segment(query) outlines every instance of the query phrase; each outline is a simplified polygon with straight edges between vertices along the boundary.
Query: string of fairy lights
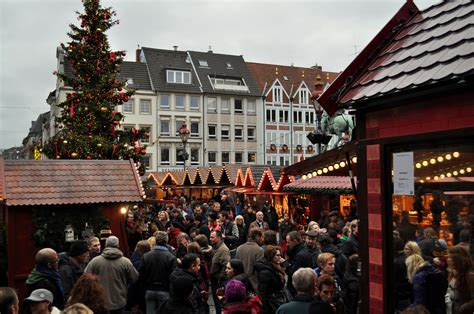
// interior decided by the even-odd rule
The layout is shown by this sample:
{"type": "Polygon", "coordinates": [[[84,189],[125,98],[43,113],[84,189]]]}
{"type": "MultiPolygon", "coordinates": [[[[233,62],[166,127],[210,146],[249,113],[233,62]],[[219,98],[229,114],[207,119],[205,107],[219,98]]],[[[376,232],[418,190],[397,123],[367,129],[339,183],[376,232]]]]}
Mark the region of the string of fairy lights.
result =
{"type": "MultiPolygon", "coordinates": [[[[310,179],[314,177],[323,175],[347,166],[347,162],[345,161],[341,161],[326,166],[303,175],[302,178],[304,180],[310,179]]],[[[357,162],[357,158],[358,157],[354,156],[351,159],[351,163],[356,164],[357,162]]]]}

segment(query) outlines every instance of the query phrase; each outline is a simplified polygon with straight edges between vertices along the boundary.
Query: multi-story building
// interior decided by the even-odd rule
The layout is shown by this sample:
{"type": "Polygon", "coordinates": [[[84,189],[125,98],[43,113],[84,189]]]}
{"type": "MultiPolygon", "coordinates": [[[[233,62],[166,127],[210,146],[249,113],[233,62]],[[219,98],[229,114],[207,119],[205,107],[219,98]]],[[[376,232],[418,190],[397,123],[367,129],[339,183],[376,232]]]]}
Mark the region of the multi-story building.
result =
{"type": "Polygon", "coordinates": [[[338,73],[322,71],[320,66],[308,68],[247,62],[248,67],[256,80],[264,99],[265,114],[264,119],[264,130],[265,134],[263,143],[264,148],[264,163],[271,165],[286,166],[318,153],[316,148],[307,139],[307,134],[315,130],[317,121],[315,109],[311,101],[311,95],[315,84],[329,84],[337,77],[338,73]]]}

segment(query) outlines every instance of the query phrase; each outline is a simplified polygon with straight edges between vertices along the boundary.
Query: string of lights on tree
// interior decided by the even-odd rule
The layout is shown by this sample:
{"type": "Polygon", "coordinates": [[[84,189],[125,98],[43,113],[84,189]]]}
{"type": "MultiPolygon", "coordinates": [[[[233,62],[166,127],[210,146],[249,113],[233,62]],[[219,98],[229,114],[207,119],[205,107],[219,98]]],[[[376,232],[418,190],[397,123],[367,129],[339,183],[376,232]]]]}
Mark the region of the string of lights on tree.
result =
{"type": "MultiPolygon", "coordinates": [[[[111,51],[105,32],[120,21],[113,19],[116,14],[110,7],[106,8],[102,7],[99,0],[83,0],[84,13],[77,12],[80,26],[70,24],[71,31],[67,33],[72,41],[60,45],[65,52],[66,61],[73,67],[73,76],[68,76],[64,73],[53,72],[65,85],[72,87],[73,92],[68,94],[65,101],[59,104],[59,112],[55,118],[54,126],[58,131],[45,147],[44,152],[49,158],[60,159],[133,159],[136,163],[140,164],[141,156],[146,154],[146,146],[141,145],[140,139],[149,137],[147,131],[133,128],[129,130],[122,130],[121,126],[124,116],[117,111],[117,107],[128,101],[135,91],[126,88],[126,81],[121,81],[116,78],[125,55],[125,51],[111,51]]],[[[145,167],[139,164],[139,173],[143,175],[145,167]]]]}

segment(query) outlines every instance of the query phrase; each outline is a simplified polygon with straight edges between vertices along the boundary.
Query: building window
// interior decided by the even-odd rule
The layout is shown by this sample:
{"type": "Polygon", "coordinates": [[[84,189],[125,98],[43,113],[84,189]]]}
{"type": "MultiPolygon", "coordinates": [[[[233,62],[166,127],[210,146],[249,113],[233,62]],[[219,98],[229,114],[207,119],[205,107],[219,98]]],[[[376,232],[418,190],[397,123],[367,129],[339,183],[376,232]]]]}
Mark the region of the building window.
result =
{"type": "Polygon", "coordinates": [[[243,107],[242,100],[240,99],[235,99],[234,102],[234,113],[237,114],[242,114],[243,112],[243,107]]]}
{"type": "Polygon", "coordinates": [[[151,167],[151,160],[150,155],[146,155],[141,157],[141,161],[140,162],[142,166],[143,166],[145,170],[149,170],[151,167]]]}
{"type": "Polygon", "coordinates": [[[199,137],[199,122],[195,121],[190,123],[190,136],[193,137],[199,137]]]}
{"type": "Polygon", "coordinates": [[[206,60],[198,60],[200,68],[201,67],[208,67],[208,64],[206,60]]]}
{"type": "Polygon", "coordinates": [[[221,159],[222,163],[230,163],[230,153],[228,152],[222,152],[221,157],[223,158],[221,159]]]}
{"type": "Polygon", "coordinates": [[[216,129],[216,125],[208,125],[208,135],[209,139],[215,139],[217,138],[216,129]]]}
{"type": "Polygon", "coordinates": [[[126,103],[123,103],[123,113],[129,113],[133,114],[134,112],[134,101],[133,99],[129,99],[126,103]]]}
{"type": "Polygon", "coordinates": [[[200,97],[198,96],[191,96],[190,101],[190,109],[193,110],[199,110],[200,104],[200,97]]]}
{"type": "Polygon", "coordinates": [[[250,141],[252,141],[256,139],[256,133],[255,135],[256,127],[252,126],[249,126],[247,129],[247,139],[250,141]]]}
{"type": "Polygon", "coordinates": [[[170,121],[168,120],[160,120],[160,136],[170,136],[170,121]]]}
{"type": "Polygon", "coordinates": [[[235,152],[235,163],[239,163],[239,164],[243,162],[243,153],[241,152],[235,152]]]}
{"type": "Polygon", "coordinates": [[[169,109],[170,107],[169,99],[169,95],[161,95],[160,98],[160,108],[162,108],[169,109]]]}
{"type": "Polygon", "coordinates": [[[234,132],[235,132],[234,136],[236,140],[242,140],[243,138],[243,126],[235,126],[234,132]]]}
{"type": "Polygon", "coordinates": [[[199,155],[200,149],[198,148],[191,148],[191,156],[190,154],[191,161],[191,165],[199,165],[199,155]]]}
{"type": "Polygon", "coordinates": [[[135,125],[123,125],[122,128],[123,126],[123,131],[125,132],[129,132],[133,127],[134,129],[135,125]]]}
{"type": "Polygon", "coordinates": [[[266,121],[269,122],[275,122],[277,121],[276,116],[276,114],[277,110],[273,109],[267,109],[266,112],[266,121]]]}
{"type": "Polygon", "coordinates": [[[176,149],[176,156],[175,154],[176,165],[183,165],[183,160],[180,160],[180,156],[182,156],[183,152],[183,148],[181,147],[177,148],[176,149]]]}
{"type": "Polygon", "coordinates": [[[161,148],[160,151],[160,164],[163,165],[170,165],[170,149],[168,148],[161,148]]]}
{"type": "Polygon", "coordinates": [[[139,128],[145,132],[149,136],[143,135],[140,139],[143,144],[144,143],[149,143],[152,136],[151,131],[151,126],[147,125],[140,125],[139,128]]]}
{"type": "Polygon", "coordinates": [[[140,99],[140,114],[151,114],[151,100],[146,100],[142,99],[141,101],[140,99]]]}
{"type": "Polygon", "coordinates": [[[279,122],[282,123],[288,123],[289,114],[288,110],[279,110],[279,122]]]}
{"type": "Polygon", "coordinates": [[[266,164],[269,165],[276,165],[276,161],[277,157],[275,156],[267,156],[267,160],[266,164]]]}
{"type": "Polygon", "coordinates": [[[167,83],[189,84],[191,84],[191,72],[187,71],[167,70],[167,83]]]}
{"type": "Polygon", "coordinates": [[[179,136],[179,131],[183,125],[183,124],[187,123],[186,122],[183,117],[179,118],[180,117],[176,117],[175,126],[175,130],[176,136],[179,136]]]}
{"type": "Polygon", "coordinates": [[[208,163],[210,164],[214,164],[216,163],[216,159],[217,153],[214,151],[209,151],[208,154],[208,163]]]}
{"type": "Polygon", "coordinates": [[[282,90],[280,86],[275,86],[273,89],[273,102],[276,103],[281,103],[282,101],[282,90]]]}
{"type": "Polygon", "coordinates": [[[211,97],[207,99],[207,112],[211,113],[215,113],[217,110],[217,99],[213,97],[211,97]]]}
{"type": "Polygon", "coordinates": [[[222,140],[226,139],[230,139],[230,126],[228,125],[221,125],[221,138],[222,140]]]}
{"type": "Polygon", "coordinates": [[[299,96],[300,100],[300,104],[308,104],[308,94],[307,90],[303,89],[301,91],[300,89],[299,96]]]}
{"type": "Polygon", "coordinates": [[[175,108],[178,109],[184,109],[185,107],[185,102],[184,104],[185,97],[182,95],[176,95],[175,98],[175,108]]]}
{"type": "Polygon", "coordinates": [[[256,104],[255,100],[247,100],[247,113],[250,115],[254,115],[256,112],[256,104]]]}
{"type": "Polygon", "coordinates": [[[224,113],[230,113],[230,99],[228,98],[222,98],[221,101],[221,112],[224,113]]]}
{"type": "Polygon", "coordinates": [[[248,152],[247,157],[248,157],[247,162],[250,163],[256,163],[256,152],[248,152]]]}

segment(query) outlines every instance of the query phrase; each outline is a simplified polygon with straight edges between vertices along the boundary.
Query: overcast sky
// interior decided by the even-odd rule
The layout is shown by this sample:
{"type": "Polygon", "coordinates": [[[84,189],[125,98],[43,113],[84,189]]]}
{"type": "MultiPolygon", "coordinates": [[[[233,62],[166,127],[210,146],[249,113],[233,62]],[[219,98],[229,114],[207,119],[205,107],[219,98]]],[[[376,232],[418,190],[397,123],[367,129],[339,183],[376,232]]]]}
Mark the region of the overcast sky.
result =
{"type": "MultiPolygon", "coordinates": [[[[137,46],[170,49],[176,44],[180,50],[207,51],[210,45],[215,53],[242,55],[246,61],[308,67],[317,64],[327,71],[342,71],[353,59],[356,51],[360,51],[404,4],[406,0],[319,0],[293,1],[275,0],[271,1],[255,0],[102,0],[103,6],[112,6],[117,13],[120,24],[113,27],[108,33],[110,45],[115,50],[127,50],[126,60],[133,60],[137,46]]],[[[56,67],[56,47],[62,42],[66,42],[70,23],[78,24],[75,11],[83,11],[81,0],[0,0],[0,149],[21,145],[22,139],[27,136],[32,120],[36,120],[39,114],[50,110],[45,100],[49,92],[55,89],[55,77],[52,73],[56,67]]],[[[414,0],[420,9],[426,8],[439,0],[414,0]]]]}

